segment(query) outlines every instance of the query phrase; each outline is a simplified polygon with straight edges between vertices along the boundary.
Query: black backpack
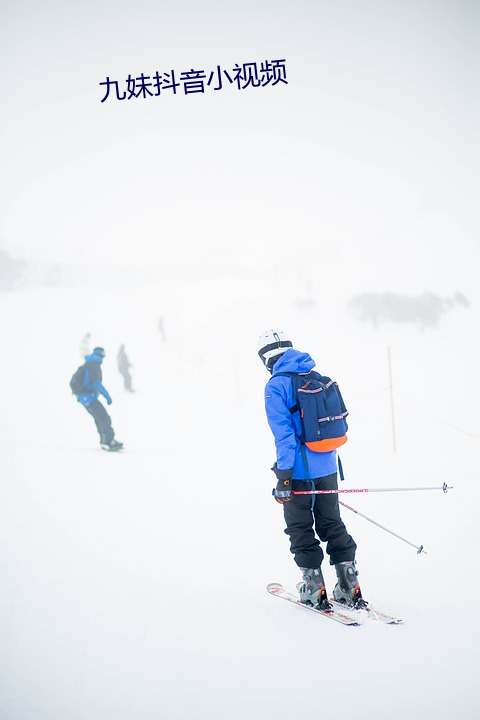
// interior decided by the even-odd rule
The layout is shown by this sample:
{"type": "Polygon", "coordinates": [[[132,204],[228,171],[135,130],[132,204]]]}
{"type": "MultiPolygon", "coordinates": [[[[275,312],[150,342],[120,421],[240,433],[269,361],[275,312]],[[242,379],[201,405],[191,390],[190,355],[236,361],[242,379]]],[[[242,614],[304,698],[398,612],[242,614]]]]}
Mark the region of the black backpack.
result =
{"type": "Polygon", "coordinates": [[[86,367],[86,364],[84,364],[78,368],[73,375],[70,381],[70,387],[73,394],[77,396],[86,391],[84,384],[86,367]]]}

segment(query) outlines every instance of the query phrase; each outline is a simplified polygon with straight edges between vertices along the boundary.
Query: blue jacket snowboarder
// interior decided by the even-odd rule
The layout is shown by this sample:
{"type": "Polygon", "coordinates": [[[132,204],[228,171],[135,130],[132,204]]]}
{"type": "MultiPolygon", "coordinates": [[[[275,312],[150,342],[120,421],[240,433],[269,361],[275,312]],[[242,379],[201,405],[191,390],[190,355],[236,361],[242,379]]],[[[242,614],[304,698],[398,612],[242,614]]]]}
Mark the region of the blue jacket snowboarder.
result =
{"type": "Polygon", "coordinates": [[[280,329],[272,329],[264,332],[259,338],[257,347],[259,356],[272,376],[265,387],[265,404],[267,419],[275,440],[276,460],[272,468],[277,478],[277,484],[273,491],[274,498],[283,505],[286,526],[285,533],[290,537],[290,548],[296,563],[302,572],[303,582],[298,585],[301,601],[329,610],[329,604],[321,567],[324,556],[320,541],[326,542],[326,551],[336,570],[337,580],[333,593],[335,599],[350,607],[365,607],[357,577],[355,558],[356,544],[347,531],[341,518],[337,494],[293,495],[296,491],[337,490],[337,461],[336,450],[317,452],[310,450],[300,439],[302,428],[292,377],[280,374],[307,375],[316,365],[309,354],[295,350],[289,337],[280,329]]]}
{"type": "Polygon", "coordinates": [[[77,396],[77,400],[93,417],[100,436],[100,443],[102,447],[107,450],[120,450],[124,445],[115,439],[110,416],[103,405],[99,400],[99,394],[104,397],[108,405],[112,404],[112,399],[102,383],[102,374],[101,365],[106,353],[102,347],[95,347],[92,353],[85,357],[85,361],[83,379],[83,387],[77,396]]]}

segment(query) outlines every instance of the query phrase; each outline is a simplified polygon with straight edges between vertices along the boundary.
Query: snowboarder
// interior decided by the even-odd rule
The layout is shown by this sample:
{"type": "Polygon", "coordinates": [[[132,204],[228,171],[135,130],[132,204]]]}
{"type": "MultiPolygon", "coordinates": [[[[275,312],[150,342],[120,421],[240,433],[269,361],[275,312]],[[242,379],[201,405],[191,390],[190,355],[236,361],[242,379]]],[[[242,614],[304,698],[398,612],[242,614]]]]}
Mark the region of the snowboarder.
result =
{"type": "Polygon", "coordinates": [[[301,601],[325,609],[330,608],[321,567],[324,554],[319,541],[326,542],[326,551],[330,559],[330,564],[335,566],[337,582],[333,591],[333,598],[349,607],[365,607],[357,577],[355,558],[356,545],[341,519],[337,494],[311,495],[292,495],[293,491],[337,489],[337,465],[336,450],[317,452],[309,449],[299,438],[301,431],[300,413],[296,404],[295,393],[291,377],[278,374],[282,373],[307,374],[314,368],[315,364],[309,354],[294,349],[291,341],[281,329],[271,329],[265,331],[259,338],[257,347],[259,355],[267,369],[272,375],[265,388],[265,403],[267,419],[275,440],[277,458],[272,468],[277,478],[277,484],[272,493],[277,501],[283,505],[286,526],[285,533],[290,537],[290,550],[302,573],[303,582],[298,585],[301,601]]]}
{"type": "Polygon", "coordinates": [[[113,451],[121,449],[124,444],[115,440],[110,416],[103,405],[98,398],[100,394],[104,397],[108,405],[112,404],[112,399],[102,383],[102,376],[101,365],[106,353],[102,347],[95,347],[92,353],[85,357],[85,361],[83,379],[83,386],[77,396],[77,400],[93,417],[99,434],[101,447],[106,450],[113,451]]]}
{"type": "Polygon", "coordinates": [[[126,353],[124,344],[122,344],[119,349],[117,356],[117,364],[119,371],[122,376],[124,380],[124,386],[126,391],[130,392],[134,392],[132,388],[132,382],[131,375],[128,368],[132,367],[129,361],[128,357],[126,353]]]}

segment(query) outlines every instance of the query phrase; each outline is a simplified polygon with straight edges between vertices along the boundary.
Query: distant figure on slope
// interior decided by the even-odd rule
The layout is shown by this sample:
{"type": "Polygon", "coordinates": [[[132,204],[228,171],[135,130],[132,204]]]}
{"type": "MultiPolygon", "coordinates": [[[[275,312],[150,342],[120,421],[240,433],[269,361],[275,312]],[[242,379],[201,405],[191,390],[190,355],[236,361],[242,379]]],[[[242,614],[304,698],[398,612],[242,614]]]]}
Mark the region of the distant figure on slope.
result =
{"type": "Polygon", "coordinates": [[[99,393],[105,398],[108,405],[112,404],[112,399],[102,383],[102,376],[101,365],[106,353],[102,347],[95,347],[92,353],[85,357],[85,364],[78,369],[72,378],[70,385],[79,402],[93,417],[99,434],[101,447],[106,450],[113,451],[121,449],[123,444],[115,440],[110,417],[105,408],[98,399],[99,393]]]}
{"type": "Polygon", "coordinates": [[[272,493],[277,501],[283,505],[286,525],[285,533],[290,537],[290,549],[302,573],[303,582],[297,585],[301,601],[326,610],[330,608],[321,567],[324,556],[320,541],[327,543],[326,550],[330,558],[330,564],[335,565],[337,580],[333,593],[333,598],[349,607],[361,608],[366,606],[358,583],[355,559],[356,545],[341,519],[337,494],[296,495],[292,492],[337,489],[337,468],[336,447],[346,442],[346,421],[331,433],[332,425],[326,433],[327,440],[318,440],[319,424],[316,403],[321,402],[327,394],[335,403],[340,402],[344,411],[322,412],[323,416],[328,415],[343,416],[343,421],[347,414],[335,383],[326,383],[331,380],[312,371],[315,365],[310,355],[294,349],[288,336],[280,329],[265,331],[258,340],[258,353],[267,369],[272,375],[265,388],[265,403],[267,419],[275,440],[277,460],[272,467],[278,482],[272,493]],[[311,441],[308,429],[314,427],[315,440],[311,441]],[[315,403],[313,413],[305,403],[315,403]],[[318,386],[318,377],[324,385],[318,386]]]}
{"type": "Polygon", "coordinates": [[[132,381],[130,373],[129,368],[133,367],[130,363],[128,357],[126,353],[124,344],[122,344],[119,349],[117,356],[117,364],[119,371],[122,376],[124,380],[124,386],[126,391],[130,392],[134,392],[132,388],[132,381]]]}
{"type": "Polygon", "coordinates": [[[88,331],[84,336],[81,342],[80,347],[80,354],[82,358],[84,358],[89,354],[90,350],[91,335],[88,331]]]}
{"type": "Polygon", "coordinates": [[[158,323],[158,329],[162,339],[163,344],[164,343],[166,342],[166,338],[164,322],[164,318],[160,316],[158,323]]]}

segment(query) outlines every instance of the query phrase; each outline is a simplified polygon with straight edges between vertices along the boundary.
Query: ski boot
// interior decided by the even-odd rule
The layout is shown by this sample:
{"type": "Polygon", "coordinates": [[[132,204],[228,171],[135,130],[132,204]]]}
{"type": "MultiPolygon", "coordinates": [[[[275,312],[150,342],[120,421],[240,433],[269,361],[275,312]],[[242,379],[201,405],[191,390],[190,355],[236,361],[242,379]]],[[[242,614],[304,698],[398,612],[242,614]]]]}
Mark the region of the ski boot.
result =
{"type": "Polygon", "coordinates": [[[356,609],[365,609],[368,603],[363,599],[360,587],[357,579],[358,573],[355,561],[347,561],[335,565],[336,572],[338,581],[333,591],[333,597],[336,601],[345,605],[346,607],[356,609]]]}
{"type": "Polygon", "coordinates": [[[114,439],[107,443],[102,442],[101,446],[104,450],[111,451],[117,451],[122,449],[124,444],[114,439]]]}
{"type": "Polygon", "coordinates": [[[328,600],[327,593],[325,586],[324,579],[320,568],[316,569],[300,568],[302,572],[303,582],[297,584],[297,589],[300,595],[300,602],[307,604],[312,605],[323,611],[330,611],[332,607],[328,600]]]}

